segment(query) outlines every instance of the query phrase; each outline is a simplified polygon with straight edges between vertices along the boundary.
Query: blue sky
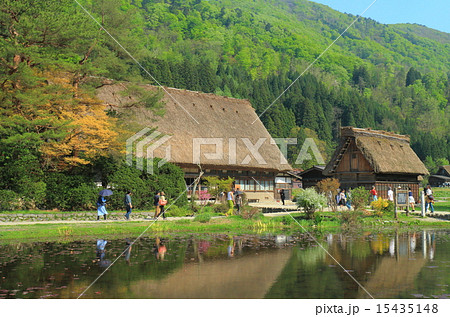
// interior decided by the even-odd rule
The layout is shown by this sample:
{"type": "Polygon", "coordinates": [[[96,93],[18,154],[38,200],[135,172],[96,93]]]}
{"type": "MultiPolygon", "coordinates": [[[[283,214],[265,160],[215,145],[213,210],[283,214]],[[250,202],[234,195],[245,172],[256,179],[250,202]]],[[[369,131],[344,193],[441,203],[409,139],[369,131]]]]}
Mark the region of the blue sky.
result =
{"type": "MultiPolygon", "coordinates": [[[[362,16],[374,19],[381,23],[387,24],[402,23],[414,23],[421,24],[434,29],[445,32],[450,33],[450,0],[377,0],[367,12],[362,16]]],[[[311,0],[311,1],[327,5],[338,11],[359,15],[375,0],[311,0]]]]}

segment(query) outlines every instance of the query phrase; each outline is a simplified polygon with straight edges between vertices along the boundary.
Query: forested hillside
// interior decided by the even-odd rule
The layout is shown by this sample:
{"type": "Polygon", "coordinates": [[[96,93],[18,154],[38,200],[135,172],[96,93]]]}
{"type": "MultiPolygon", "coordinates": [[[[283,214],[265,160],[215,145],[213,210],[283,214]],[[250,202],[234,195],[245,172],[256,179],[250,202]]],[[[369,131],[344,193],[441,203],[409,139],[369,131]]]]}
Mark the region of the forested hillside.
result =
{"type": "MultiPolygon", "coordinates": [[[[267,107],[322,53],[355,18],[315,3],[302,0],[271,1],[255,0],[171,0],[161,1],[139,0],[83,0],[78,1],[115,39],[111,38],[74,0],[34,0],[26,1],[0,0],[0,187],[41,197],[45,196],[46,172],[79,174],[79,168],[98,174],[105,157],[121,157],[127,132],[118,119],[105,113],[95,96],[91,78],[100,77],[137,82],[155,83],[122,48],[119,43],[162,85],[249,99],[273,137],[297,137],[300,145],[305,137],[314,137],[328,157],[338,141],[338,127],[348,125],[387,130],[410,135],[414,150],[429,167],[448,162],[450,155],[450,116],[449,101],[450,46],[449,35],[417,25],[384,25],[370,19],[361,18],[284,94],[266,111],[267,107]]],[[[291,147],[289,160],[293,163],[299,150],[291,147]]],[[[315,162],[308,162],[301,167],[307,167],[315,162]]]]}

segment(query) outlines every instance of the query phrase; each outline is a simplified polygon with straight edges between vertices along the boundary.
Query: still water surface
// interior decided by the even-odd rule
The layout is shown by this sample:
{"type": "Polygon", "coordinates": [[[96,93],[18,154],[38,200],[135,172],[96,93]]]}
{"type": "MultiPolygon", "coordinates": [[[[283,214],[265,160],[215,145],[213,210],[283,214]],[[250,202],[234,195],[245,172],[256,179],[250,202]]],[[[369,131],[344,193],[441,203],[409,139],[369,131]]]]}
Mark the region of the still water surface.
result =
{"type": "Polygon", "coordinates": [[[0,298],[76,298],[116,259],[114,264],[81,298],[369,298],[368,294],[349,277],[348,272],[375,298],[450,298],[450,231],[441,230],[437,231],[428,230],[401,234],[367,234],[359,235],[331,234],[318,237],[321,247],[306,235],[289,236],[279,235],[251,235],[233,236],[223,235],[195,236],[161,239],[157,237],[142,238],[130,247],[130,239],[110,240],[98,239],[86,242],[14,244],[0,246],[0,298]],[[342,266],[337,264],[335,258],[342,266]]]}

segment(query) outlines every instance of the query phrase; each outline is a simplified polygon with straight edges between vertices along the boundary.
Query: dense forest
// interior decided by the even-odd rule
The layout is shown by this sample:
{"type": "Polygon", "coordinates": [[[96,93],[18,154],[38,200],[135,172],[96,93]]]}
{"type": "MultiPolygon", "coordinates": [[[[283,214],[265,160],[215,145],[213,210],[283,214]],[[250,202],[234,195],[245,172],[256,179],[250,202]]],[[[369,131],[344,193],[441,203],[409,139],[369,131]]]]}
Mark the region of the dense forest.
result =
{"type": "MultiPolygon", "coordinates": [[[[100,102],[95,98],[92,78],[102,77],[139,83],[149,83],[249,99],[272,137],[298,137],[298,148],[290,148],[289,159],[295,167],[295,158],[305,138],[314,137],[325,157],[329,157],[338,142],[340,126],[370,127],[410,135],[413,149],[432,171],[440,164],[447,164],[450,157],[450,62],[450,35],[418,25],[386,25],[362,17],[322,55],[325,50],[357,17],[332,10],[326,6],[303,0],[268,1],[258,0],[165,0],[160,1],[140,0],[34,0],[26,1],[0,0],[0,189],[4,189],[4,195],[27,197],[34,203],[50,206],[59,204],[48,195],[52,186],[67,183],[67,187],[87,182],[95,174],[105,183],[122,161],[125,139],[132,131],[121,124],[120,119],[105,112],[100,102]],[[86,180],[71,181],[74,174],[86,180]],[[294,80],[293,86],[283,93],[294,80]]],[[[90,190],[87,185],[76,192],[81,196],[90,190]]],[[[315,163],[310,161],[298,167],[305,168],[315,163]]]]}

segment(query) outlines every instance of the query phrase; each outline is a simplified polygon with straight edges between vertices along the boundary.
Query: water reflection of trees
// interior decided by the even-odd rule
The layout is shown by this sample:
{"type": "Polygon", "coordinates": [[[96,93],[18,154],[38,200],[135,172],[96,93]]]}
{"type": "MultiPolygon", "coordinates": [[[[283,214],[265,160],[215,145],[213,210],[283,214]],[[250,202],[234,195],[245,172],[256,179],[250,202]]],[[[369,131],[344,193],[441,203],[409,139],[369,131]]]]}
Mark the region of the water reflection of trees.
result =
{"type": "Polygon", "coordinates": [[[32,298],[50,296],[61,298],[76,298],[105,268],[98,265],[101,260],[113,260],[121,256],[108,273],[103,275],[87,293],[85,298],[150,298],[155,297],[188,298],[209,297],[256,298],[260,297],[279,298],[354,298],[367,296],[327,253],[328,252],[370,292],[377,298],[409,296],[409,291],[417,278],[426,279],[428,288],[419,285],[416,292],[427,293],[431,284],[438,292],[438,285],[450,285],[449,274],[433,274],[429,261],[438,261],[449,252],[450,246],[444,251],[435,252],[438,233],[430,231],[403,234],[368,234],[358,237],[337,234],[325,236],[321,241],[323,248],[304,238],[283,235],[275,236],[252,236],[210,235],[161,239],[157,237],[141,238],[129,248],[131,239],[113,240],[108,242],[103,250],[98,250],[96,241],[60,243],[55,242],[7,245],[0,246],[0,289],[9,290],[0,297],[15,297],[32,298]]]}
{"type": "MultiPolygon", "coordinates": [[[[142,238],[131,245],[132,239],[114,240],[108,241],[100,239],[89,242],[73,242],[62,244],[58,242],[9,245],[0,247],[1,271],[0,289],[8,290],[5,297],[37,298],[44,296],[54,296],[60,298],[75,298],[119,256],[119,260],[86,293],[86,298],[96,297],[119,298],[146,297],[141,294],[134,294],[131,286],[135,283],[142,281],[146,284],[158,283],[186,266],[222,262],[226,265],[246,255],[261,254],[277,247],[274,237],[265,238],[246,236],[209,235],[202,237],[195,236],[170,239],[161,239],[157,237],[142,238]],[[229,257],[231,245],[233,257],[229,257]]],[[[245,268],[239,269],[245,273],[245,268]]]]}

